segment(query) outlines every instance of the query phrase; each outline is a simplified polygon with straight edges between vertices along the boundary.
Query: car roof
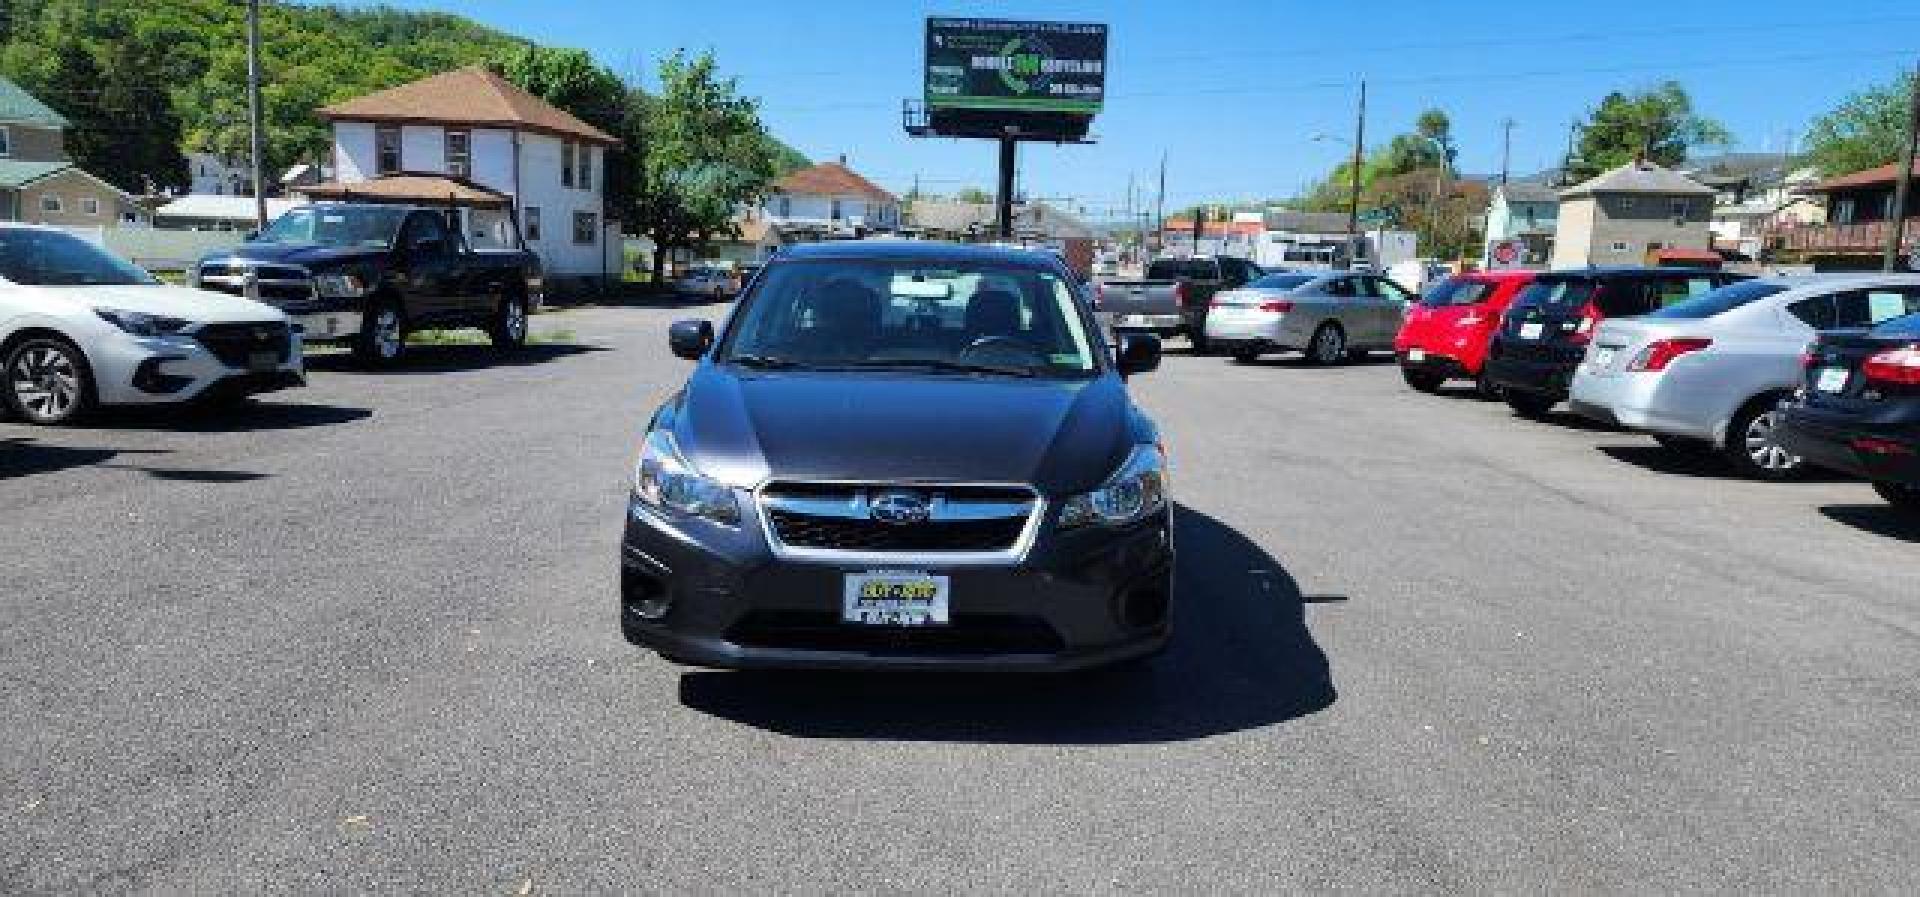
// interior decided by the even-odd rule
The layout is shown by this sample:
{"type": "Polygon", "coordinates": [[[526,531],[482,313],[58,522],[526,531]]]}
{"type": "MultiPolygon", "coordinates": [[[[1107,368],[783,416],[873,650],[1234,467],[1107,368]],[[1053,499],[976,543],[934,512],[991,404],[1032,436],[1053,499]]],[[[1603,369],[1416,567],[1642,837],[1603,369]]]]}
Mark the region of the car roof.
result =
{"type": "Polygon", "coordinates": [[[1757,278],[1759,282],[1774,284],[1790,289],[1805,287],[1826,287],[1856,285],[1920,285],[1920,273],[1858,272],[1831,272],[1807,274],[1774,275],[1757,278]]]}
{"type": "Polygon", "coordinates": [[[855,260],[907,261],[936,264],[990,264],[1051,269],[1058,266],[1058,257],[1052,254],[1028,249],[922,240],[839,240],[797,244],[783,249],[770,261],[855,260]]]}

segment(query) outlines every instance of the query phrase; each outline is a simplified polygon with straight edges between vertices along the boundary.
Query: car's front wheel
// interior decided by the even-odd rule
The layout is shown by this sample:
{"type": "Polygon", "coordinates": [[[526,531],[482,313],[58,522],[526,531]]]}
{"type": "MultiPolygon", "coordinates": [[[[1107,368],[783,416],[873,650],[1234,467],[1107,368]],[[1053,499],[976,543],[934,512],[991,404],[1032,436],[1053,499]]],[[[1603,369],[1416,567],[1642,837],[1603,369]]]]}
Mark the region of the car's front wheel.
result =
{"type": "Polygon", "coordinates": [[[1443,375],[1430,371],[1426,371],[1403,367],[1401,372],[1405,383],[1414,390],[1425,393],[1435,393],[1440,389],[1446,379],[1443,375]]]}
{"type": "Polygon", "coordinates": [[[502,349],[514,349],[524,345],[528,335],[528,310],[525,300],[521,296],[509,293],[503,296],[497,306],[494,321],[489,329],[489,337],[494,347],[502,349]]]}
{"type": "Polygon", "coordinates": [[[5,381],[0,384],[6,404],[11,412],[28,423],[38,425],[59,425],[74,422],[89,413],[97,401],[91,371],[83,354],[71,342],[54,337],[34,337],[21,342],[8,352],[4,361],[5,381]]]}
{"type": "Polygon", "coordinates": [[[1789,478],[1798,471],[1801,461],[1780,443],[1780,415],[1776,403],[1764,401],[1751,404],[1736,415],[1729,428],[1724,452],[1728,460],[1737,471],[1751,478],[1774,480],[1789,478]]]}
{"type": "Polygon", "coordinates": [[[1875,491],[1890,505],[1897,509],[1909,514],[1920,516],[1920,485],[1915,485],[1883,481],[1877,481],[1872,484],[1875,491]]]}
{"type": "Polygon", "coordinates": [[[353,342],[352,351],[355,358],[363,364],[378,366],[390,366],[398,363],[406,354],[406,332],[404,320],[397,303],[383,302],[371,309],[363,320],[361,332],[353,342]]]}

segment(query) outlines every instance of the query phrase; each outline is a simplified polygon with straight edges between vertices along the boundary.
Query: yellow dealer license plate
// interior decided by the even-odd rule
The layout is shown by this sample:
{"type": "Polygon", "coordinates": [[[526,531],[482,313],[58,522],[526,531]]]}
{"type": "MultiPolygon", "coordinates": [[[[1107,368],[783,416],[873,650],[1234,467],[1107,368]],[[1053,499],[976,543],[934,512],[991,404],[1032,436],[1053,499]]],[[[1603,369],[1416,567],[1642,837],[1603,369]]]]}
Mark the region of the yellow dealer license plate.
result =
{"type": "Polygon", "coordinates": [[[949,623],[949,577],[914,571],[872,571],[845,575],[843,620],[852,623],[875,625],[939,625],[949,623]]]}

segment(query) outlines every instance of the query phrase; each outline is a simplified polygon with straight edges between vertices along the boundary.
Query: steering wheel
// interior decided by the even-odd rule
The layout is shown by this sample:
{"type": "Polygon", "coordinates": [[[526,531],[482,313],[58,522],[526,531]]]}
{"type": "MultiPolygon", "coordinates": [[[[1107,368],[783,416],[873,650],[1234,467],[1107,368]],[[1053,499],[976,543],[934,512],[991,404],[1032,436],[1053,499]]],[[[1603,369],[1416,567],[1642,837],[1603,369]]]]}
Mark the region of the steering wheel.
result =
{"type": "Polygon", "coordinates": [[[1037,347],[1020,339],[1006,335],[986,335],[978,338],[969,343],[958,355],[960,360],[970,362],[979,360],[979,356],[987,356],[990,360],[997,352],[1002,360],[1011,355],[1017,355],[1016,363],[1027,364],[1045,363],[1045,353],[1037,347]]]}

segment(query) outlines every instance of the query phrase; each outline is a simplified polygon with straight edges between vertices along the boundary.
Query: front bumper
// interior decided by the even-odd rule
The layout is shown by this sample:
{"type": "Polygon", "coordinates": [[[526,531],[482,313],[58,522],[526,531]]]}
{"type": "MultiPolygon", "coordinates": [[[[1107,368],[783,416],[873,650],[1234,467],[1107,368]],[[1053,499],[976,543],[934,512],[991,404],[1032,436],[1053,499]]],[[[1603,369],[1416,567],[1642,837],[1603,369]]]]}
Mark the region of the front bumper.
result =
{"type": "Polygon", "coordinates": [[[1095,667],[1157,652],[1168,641],[1173,554],[1168,512],[1121,530],[1086,528],[1058,534],[1046,520],[1023,559],[1001,563],[929,564],[904,553],[884,564],[776,557],[749,507],[742,510],[747,519],[738,529],[695,520],[666,520],[644,507],[630,507],[621,554],[622,589],[620,619],[625,638],[679,663],[729,669],[988,671],[1063,671],[1095,667]],[[844,576],[877,569],[914,569],[949,576],[951,624],[943,626],[896,627],[841,623],[844,576]],[[639,602],[663,597],[672,601],[664,617],[652,622],[638,613],[639,602]]]}
{"type": "Polygon", "coordinates": [[[355,310],[332,310],[300,314],[288,314],[304,340],[317,342],[350,339],[358,336],[362,328],[363,314],[355,310]]]}
{"type": "Polygon", "coordinates": [[[292,336],[285,359],[272,367],[256,370],[228,365],[201,343],[189,336],[143,337],[117,334],[88,346],[89,362],[93,368],[99,400],[106,405],[162,405],[223,396],[246,395],[305,385],[304,360],[298,335],[292,336]]]}
{"type": "Polygon", "coordinates": [[[1876,424],[1791,403],[1784,405],[1780,441],[1785,448],[1811,465],[1866,479],[1920,486],[1920,424],[1876,424]],[[1861,448],[1862,444],[1874,446],[1873,450],[1861,448]]]}

